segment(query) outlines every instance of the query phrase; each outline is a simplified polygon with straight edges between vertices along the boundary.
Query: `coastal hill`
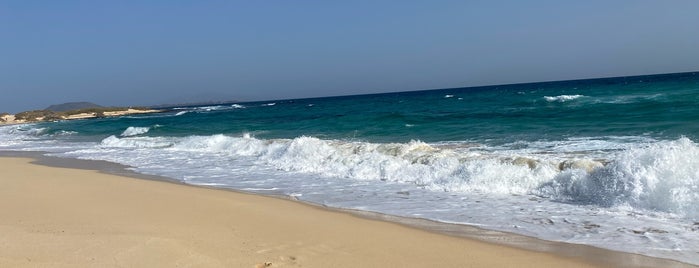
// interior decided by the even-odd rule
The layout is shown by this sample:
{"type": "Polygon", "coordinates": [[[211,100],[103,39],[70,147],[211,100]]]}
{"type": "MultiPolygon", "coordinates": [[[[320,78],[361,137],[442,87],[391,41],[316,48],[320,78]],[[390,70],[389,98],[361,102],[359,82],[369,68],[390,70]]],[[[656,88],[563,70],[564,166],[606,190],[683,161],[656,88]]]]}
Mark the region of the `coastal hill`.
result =
{"type": "Polygon", "coordinates": [[[43,110],[47,110],[57,112],[64,112],[68,111],[84,109],[93,108],[100,108],[104,107],[90,102],[69,102],[67,103],[52,105],[51,105],[43,110]]]}
{"type": "Polygon", "coordinates": [[[0,124],[14,124],[36,122],[82,119],[108,117],[135,114],[163,112],[159,110],[143,107],[104,107],[93,103],[85,102],[73,102],[55,105],[52,105],[43,110],[36,110],[21,112],[16,114],[0,113],[0,124]]]}

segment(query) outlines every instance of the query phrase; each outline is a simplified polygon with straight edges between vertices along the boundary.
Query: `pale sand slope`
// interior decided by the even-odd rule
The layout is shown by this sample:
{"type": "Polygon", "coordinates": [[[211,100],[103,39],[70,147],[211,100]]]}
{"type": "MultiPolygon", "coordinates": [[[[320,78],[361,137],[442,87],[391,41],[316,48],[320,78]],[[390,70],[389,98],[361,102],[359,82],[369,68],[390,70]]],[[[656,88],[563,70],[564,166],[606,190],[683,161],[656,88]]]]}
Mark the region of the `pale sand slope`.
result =
{"type": "Polygon", "coordinates": [[[33,159],[0,157],[0,267],[256,267],[270,261],[270,267],[590,267],[589,263],[545,253],[533,252],[419,230],[393,223],[371,220],[282,199],[104,174],[96,171],[49,167],[30,164],[33,159]]]}
{"type": "MultiPolygon", "coordinates": [[[[126,115],[139,114],[156,113],[163,112],[163,110],[154,110],[156,109],[142,110],[129,108],[121,111],[103,112],[104,116],[110,117],[115,116],[122,116],[126,115]]],[[[62,116],[63,120],[87,119],[96,118],[98,117],[96,113],[81,113],[67,116],[62,116]]],[[[25,120],[16,120],[15,115],[5,115],[0,118],[0,125],[7,124],[16,124],[29,123],[25,120]]],[[[44,121],[43,117],[37,120],[36,122],[40,122],[44,121]]]]}

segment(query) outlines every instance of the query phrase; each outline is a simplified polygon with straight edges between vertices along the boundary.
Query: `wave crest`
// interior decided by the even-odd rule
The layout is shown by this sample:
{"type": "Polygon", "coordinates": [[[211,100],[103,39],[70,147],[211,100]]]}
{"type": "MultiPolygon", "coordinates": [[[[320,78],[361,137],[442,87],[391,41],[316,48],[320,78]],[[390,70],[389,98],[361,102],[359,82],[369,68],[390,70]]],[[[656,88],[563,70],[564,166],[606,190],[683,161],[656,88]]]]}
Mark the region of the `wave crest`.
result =
{"type": "Polygon", "coordinates": [[[124,131],[119,135],[123,137],[128,137],[135,136],[147,133],[150,129],[150,127],[136,127],[130,126],[124,131]]]}
{"type": "Polygon", "coordinates": [[[293,139],[258,139],[248,135],[236,137],[219,134],[210,136],[193,136],[181,138],[143,137],[129,137],[119,138],[111,136],[103,140],[100,146],[104,148],[162,149],[185,153],[190,152],[200,155],[213,154],[219,156],[248,159],[257,164],[270,166],[283,171],[315,174],[324,177],[362,181],[372,180],[414,184],[419,187],[437,191],[492,194],[531,194],[557,201],[596,205],[604,207],[621,206],[675,213],[699,218],[699,146],[685,137],[678,140],[648,143],[642,148],[627,149],[620,151],[606,160],[563,158],[515,151],[503,152],[494,152],[471,147],[466,148],[435,146],[419,141],[404,143],[375,143],[326,140],[304,136],[293,139]]]}
{"type": "Polygon", "coordinates": [[[579,169],[563,171],[552,180],[535,191],[537,194],[558,200],[608,206],[628,205],[634,207],[659,211],[676,213],[695,218],[699,217],[699,159],[699,146],[687,138],[680,138],[679,140],[658,142],[643,148],[629,149],[623,152],[607,165],[593,170],[589,173],[579,169]]]}
{"type": "Polygon", "coordinates": [[[544,99],[548,102],[564,102],[573,100],[585,97],[584,95],[561,95],[557,96],[544,96],[544,99]]]}
{"type": "Polygon", "coordinates": [[[531,189],[552,178],[558,170],[556,165],[543,163],[533,166],[517,162],[509,157],[485,156],[477,153],[457,152],[449,149],[437,148],[421,141],[412,141],[408,143],[394,143],[382,144],[361,142],[331,141],[305,136],[293,139],[263,140],[250,137],[233,137],[221,135],[195,136],[184,138],[171,149],[201,152],[228,153],[234,155],[252,157],[261,164],[271,165],[280,170],[317,174],[323,176],[359,180],[377,180],[410,183],[426,188],[441,191],[469,192],[474,191],[501,194],[525,194],[531,189]]]}

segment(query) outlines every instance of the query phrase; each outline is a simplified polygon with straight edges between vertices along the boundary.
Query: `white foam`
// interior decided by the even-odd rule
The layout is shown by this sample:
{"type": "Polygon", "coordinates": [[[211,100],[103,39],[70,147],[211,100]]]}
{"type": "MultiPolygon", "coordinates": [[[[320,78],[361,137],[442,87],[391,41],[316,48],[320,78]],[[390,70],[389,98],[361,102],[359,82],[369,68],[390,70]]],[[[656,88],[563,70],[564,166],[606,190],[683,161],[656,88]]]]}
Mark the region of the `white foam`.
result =
{"type": "Polygon", "coordinates": [[[0,134],[3,134],[3,138],[11,140],[30,139],[35,139],[41,136],[45,135],[49,128],[45,127],[38,127],[37,124],[23,124],[21,125],[16,125],[0,126],[0,134]]]}
{"type": "MultiPolygon", "coordinates": [[[[296,196],[300,199],[330,206],[375,211],[409,217],[422,217],[440,221],[472,224],[487,228],[535,236],[544,239],[589,244],[601,247],[699,263],[699,228],[693,224],[698,217],[699,196],[699,145],[686,138],[668,141],[657,141],[643,137],[596,137],[491,146],[469,142],[449,142],[430,144],[419,141],[403,143],[377,143],[320,139],[313,137],[300,137],[292,139],[259,139],[248,132],[237,136],[221,135],[178,137],[111,136],[96,144],[69,143],[73,148],[62,156],[113,161],[134,167],[138,172],[167,176],[193,184],[210,185],[268,193],[296,196]]],[[[23,141],[41,138],[27,133],[35,127],[23,126],[22,130],[0,127],[0,147],[11,142],[22,143],[16,147],[44,148],[57,145],[23,141]]]]}
{"type": "Polygon", "coordinates": [[[42,127],[31,127],[27,126],[29,127],[28,129],[24,129],[20,127],[17,128],[17,130],[22,131],[27,131],[25,132],[29,135],[35,136],[39,136],[45,134],[49,129],[50,128],[42,127]]]}
{"type": "Polygon", "coordinates": [[[184,108],[186,107],[174,108],[172,109],[175,110],[183,110],[176,113],[175,116],[180,116],[190,112],[199,112],[197,113],[205,112],[220,111],[236,109],[243,109],[247,108],[246,106],[239,104],[233,104],[229,105],[214,105],[194,107],[184,108]]]}
{"type": "MultiPolygon", "coordinates": [[[[360,142],[330,141],[309,137],[303,137],[287,140],[259,140],[249,136],[235,137],[220,135],[211,136],[194,136],[181,139],[170,149],[177,150],[229,154],[254,157],[261,164],[270,165],[282,170],[316,174],[328,177],[409,183],[439,191],[472,192],[485,192],[497,194],[523,194],[555,176],[558,168],[553,164],[542,164],[532,168],[525,164],[516,164],[507,156],[495,156],[484,157],[468,153],[462,154],[446,149],[440,149],[419,141],[402,144],[380,144],[360,142]]],[[[155,147],[162,145],[132,145],[128,146],[155,147]]]]}
{"type": "Polygon", "coordinates": [[[78,134],[78,132],[74,131],[69,131],[61,130],[57,132],[53,135],[60,136],[68,136],[76,134],[78,134]]]}
{"type": "Polygon", "coordinates": [[[68,137],[78,132],[70,131],[58,131],[53,134],[48,134],[50,128],[45,127],[41,127],[37,124],[23,124],[19,125],[0,126],[0,148],[7,150],[32,151],[57,152],[68,151],[81,147],[84,143],[79,143],[65,144],[52,138],[63,137],[68,137]]]}
{"type": "Polygon", "coordinates": [[[210,112],[211,111],[227,110],[230,109],[230,106],[214,105],[212,106],[207,106],[195,107],[194,110],[210,112]]]}
{"type": "Polygon", "coordinates": [[[691,218],[699,219],[699,147],[693,142],[685,137],[674,141],[664,141],[650,144],[641,148],[634,148],[623,151],[611,162],[602,168],[597,169],[590,173],[579,170],[568,170],[556,176],[554,180],[537,190],[538,194],[561,200],[594,204],[602,206],[622,206],[626,205],[636,208],[675,213],[691,218]]]}
{"type": "Polygon", "coordinates": [[[102,140],[99,145],[102,148],[114,148],[127,149],[150,148],[164,148],[169,147],[173,145],[173,141],[166,138],[160,137],[138,137],[118,138],[112,135],[102,140]]]}
{"type": "Polygon", "coordinates": [[[135,136],[147,133],[150,129],[150,127],[136,127],[130,126],[119,135],[123,137],[128,137],[135,136]]]}
{"type": "Polygon", "coordinates": [[[573,100],[585,97],[584,95],[561,95],[557,96],[545,96],[544,99],[549,102],[564,102],[573,100]]]}
{"type": "Polygon", "coordinates": [[[322,175],[328,177],[408,183],[436,191],[500,194],[535,194],[559,200],[593,203],[602,206],[629,205],[636,208],[662,211],[695,217],[699,216],[699,192],[695,190],[699,185],[699,147],[687,138],[671,141],[653,143],[644,148],[623,150],[604,167],[601,162],[590,159],[577,160],[560,156],[552,157],[525,154],[517,155],[493,153],[480,154],[469,151],[456,151],[435,147],[419,141],[404,143],[379,144],[362,142],[331,141],[310,137],[275,140],[262,140],[246,136],[241,138],[222,135],[189,137],[176,142],[173,149],[178,150],[219,153],[254,157],[261,164],[270,165],[282,170],[322,175]]]}
{"type": "MultiPolygon", "coordinates": [[[[172,152],[195,153],[203,155],[225,155],[250,159],[258,165],[269,166],[279,170],[359,181],[380,181],[412,184],[433,191],[462,193],[536,195],[555,200],[595,205],[600,207],[627,206],[638,209],[673,213],[691,218],[699,218],[699,146],[687,138],[669,141],[643,143],[633,142],[621,147],[615,140],[578,139],[540,144],[534,148],[487,149],[470,143],[464,146],[446,145],[435,146],[419,141],[387,144],[318,139],[313,137],[267,140],[254,138],[248,132],[239,137],[223,135],[194,136],[179,138],[153,137],[138,137],[149,128],[129,127],[120,137],[110,136],[100,142],[99,148],[126,149],[166,149],[172,152]],[[614,148],[604,154],[580,152],[585,145],[592,149],[614,148]],[[606,156],[602,161],[597,156],[606,156]]],[[[22,131],[25,135],[43,131],[34,127],[22,131]]],[[[619,138],[618,140],[634,141],[643,139],[619,138]]]]}

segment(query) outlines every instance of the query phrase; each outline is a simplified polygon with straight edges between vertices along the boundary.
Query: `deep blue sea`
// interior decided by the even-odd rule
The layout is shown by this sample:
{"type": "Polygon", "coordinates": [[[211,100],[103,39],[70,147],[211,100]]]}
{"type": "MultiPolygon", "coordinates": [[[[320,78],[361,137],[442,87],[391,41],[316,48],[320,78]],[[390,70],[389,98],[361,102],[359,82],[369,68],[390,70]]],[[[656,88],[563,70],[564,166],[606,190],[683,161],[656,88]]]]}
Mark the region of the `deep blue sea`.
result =
{"type": "Polygon", "coordinates": [[[194,106],[172,107],[161,113],[144,115],[6,126],[0,126],[0,150],[44,151],[53,156],[111,161],[131,166],[136,172],[166,176],[190,184],[239,189],[263,194],[286,195],[327,206],[372,211],[407,217],[415,217],[505,231],[551,240],[582,244],[679,260],[699,265],[699,145],[699,73],[674,74],[433,90],[367,95],[194,106]]]}

